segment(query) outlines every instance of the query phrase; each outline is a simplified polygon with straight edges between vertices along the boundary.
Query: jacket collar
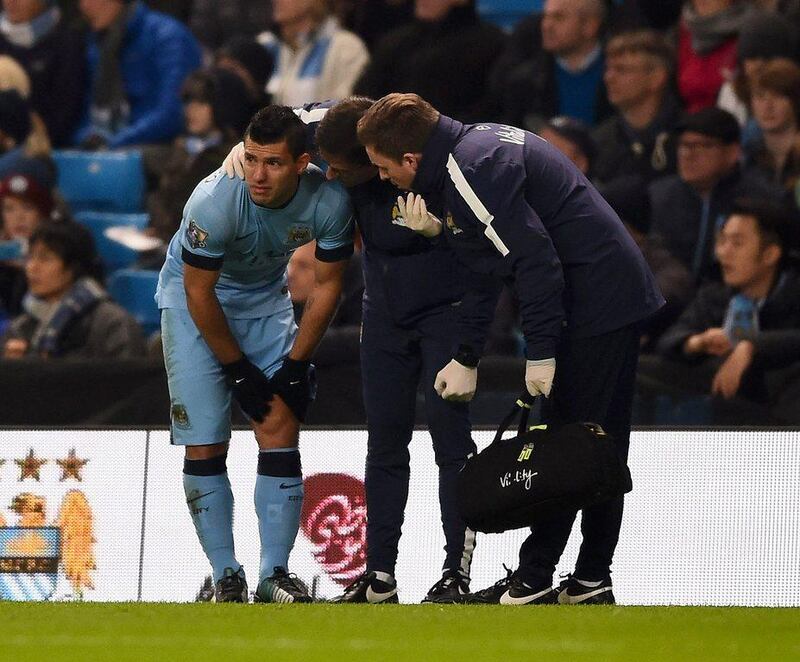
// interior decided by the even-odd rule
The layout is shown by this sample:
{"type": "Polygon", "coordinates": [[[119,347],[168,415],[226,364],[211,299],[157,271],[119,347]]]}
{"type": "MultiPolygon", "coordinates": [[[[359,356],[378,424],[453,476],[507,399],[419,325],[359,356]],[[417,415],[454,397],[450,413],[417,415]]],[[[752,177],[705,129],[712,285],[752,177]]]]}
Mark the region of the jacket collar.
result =
{"type": "Polygon", "coordinates": [[[464,132],[464,125],[456,120],[441,114],[423,150],[422,159],[412,184],[412,189],[423,194],[441,190],[445,176],[448,158],[454,147],[464,132]]]}

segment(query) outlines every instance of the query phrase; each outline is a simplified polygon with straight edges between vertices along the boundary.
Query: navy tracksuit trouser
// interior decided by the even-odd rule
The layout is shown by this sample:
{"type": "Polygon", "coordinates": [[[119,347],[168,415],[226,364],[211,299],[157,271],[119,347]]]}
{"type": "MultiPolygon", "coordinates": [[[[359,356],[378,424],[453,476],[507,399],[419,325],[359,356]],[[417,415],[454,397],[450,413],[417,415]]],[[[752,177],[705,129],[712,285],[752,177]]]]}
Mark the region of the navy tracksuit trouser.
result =
{"type": "MultiPolygon", "coordinates": [[[[619,456],[627,462],[634,390],[640,338],[640,324],[633,324],[603,335],[581,339],[561,338],[556,354],[556,372],[551,397],[543,402],[542,421],[552,425],[573,422],[596,422],[613,437],[619,456]]],[[[612,559],[618,541],[623,511],[623,496],[582,510],[582,542],[574,573],[575,577],[589,581],[598,581],[609,577],[612,559]]],[[[568,540],[577,512],[571,511],[536,526],[521,547],[518,574],[530,586],[537,586],[550,581],[568,540]]]]}
{"type": "Polygon", "coordinates": [[[446,402],[439,397],[433,387],[436,374],[452,359],[455,333],[455,311],[449,306],[442,306],[414,324],[412,329],[398,327],[384,314],[370,310],[365,305],[360,353],[363,388],[368,430],[368,445],[365,475],[367,507],[367,570],[394,573],[409,486],[409,445],[414,427],[417,387],[421,384],[425,399],[426,416],[439,472],[439,497],[446,555],[443,568],[457,570],[468,576],[476,536],[465,525],[458,512],[456,501],[456,484],[457,476],[468,455],[475,452],[466,403],[446,402]]]}

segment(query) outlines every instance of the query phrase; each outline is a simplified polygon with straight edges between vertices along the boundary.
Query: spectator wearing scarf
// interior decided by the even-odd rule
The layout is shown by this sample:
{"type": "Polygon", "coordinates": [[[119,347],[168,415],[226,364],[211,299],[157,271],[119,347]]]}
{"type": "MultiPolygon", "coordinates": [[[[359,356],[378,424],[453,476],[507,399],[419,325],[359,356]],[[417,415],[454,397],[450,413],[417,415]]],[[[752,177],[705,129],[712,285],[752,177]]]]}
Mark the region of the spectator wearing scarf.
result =
{"type": "Polygon", "coordinates": [[[145,347],[141,330],[135,320],[119,306],[111,301],[99,281],[102,271],[89,231],[74,222],[65,221],[43,225],[32,235],[26,264],[29,292],[23,302],[24,312],[12,321],[2,343],[4,358],[31,356],[43,358],[77,357],[82,358],[131,358],[145,355],[145,347]]]}
{"type": "Polygon", "coordinates": [[[102,0],[93,5],[91,11],[83,10],[92,30],[87,49],[89,80],[83,119],[74,137],[75,143],[91,148],[107,147],[112,148],[168,142],[178,135],[183,125],[179,92],[184,79],[202,63],[199,44],[186,27],[174,18],[148,9],[141,1],[102,0]]]}
{"type": "Polygon", "coordinates": [[[678,62],[677,75],[679,92],[687,111],[691,113],[715,105],[717,96],[725,78],[735,70],[737,58],[737,39],[743,27],[756,10],[745,0],[728,0],[725,8],[714,11],[718,3],[713,3],[708,0],[691,0],[684,6],[678,30],[678,62]]]}

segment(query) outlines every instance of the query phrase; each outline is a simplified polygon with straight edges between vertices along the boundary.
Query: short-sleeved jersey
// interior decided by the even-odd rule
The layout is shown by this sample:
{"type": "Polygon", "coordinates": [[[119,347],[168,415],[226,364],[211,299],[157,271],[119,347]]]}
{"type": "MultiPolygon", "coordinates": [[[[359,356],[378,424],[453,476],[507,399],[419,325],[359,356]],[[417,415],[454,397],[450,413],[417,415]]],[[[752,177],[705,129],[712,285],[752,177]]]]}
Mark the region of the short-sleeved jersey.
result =
{"type": "Polygon", "coordinates": [[[160,308],[187,308],[183,277],[184,262],[193,266],[221,272],[215,290],[224,312],[229,318],[257,318],[291,307],[285,268],[295,249],[313,240],[317,241],[316,258],[325,261],[338,261],[351,256],[353,248],[353,229],[351,205],[346,190],[335,181],[327,181],[319,169],[311,165],[300,178],[298,189],[292,199],[281,208],[262,207],[253,202],[246,183],[238,178],[229,179],[222,170],[216,171],[197,186],[185,206],[180,227],[171,240],[160,276],[156,299],[160,308]]]}

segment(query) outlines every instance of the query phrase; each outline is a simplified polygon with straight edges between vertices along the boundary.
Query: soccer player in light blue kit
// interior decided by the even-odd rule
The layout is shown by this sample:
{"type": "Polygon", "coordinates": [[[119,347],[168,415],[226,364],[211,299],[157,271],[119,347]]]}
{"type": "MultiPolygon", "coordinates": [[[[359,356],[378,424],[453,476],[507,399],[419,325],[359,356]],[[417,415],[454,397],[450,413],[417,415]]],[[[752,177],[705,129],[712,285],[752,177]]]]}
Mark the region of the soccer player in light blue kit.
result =
{"type": "Polygon", "coordinates": [[[289,107],[269,106],[256,113],[245,133],[245,180],[227,178],[221,169],[199,183],[185,206],[181,226],[171,241],[156,296],[162,312],[162,338],[170,391],[172,442],[185,447],[184,484],[187,501],[201,545],[212,566],[217,601],[247,602],[248,596],[244,571],[235,556],[232,528],[233,498],[225,464],[230,433],[231,394],[251,420],[259,449],[255,502],[262,548],[256,599],[265,602],[311,602],[304,584],[288,572],[287,561],[298,530],[303,494],[301,467],[298,445],[299,427],[316,389],[310,359],[337,307],[346,263],[353,251],[352,214],[347,192],[337,183],[328,181],[309,161],[305,126],[289,107]],[[293,250],[313,240],[317,240],[314,289],[307,302],[299,328],[295,325],[285,269],[293,250]]]}

